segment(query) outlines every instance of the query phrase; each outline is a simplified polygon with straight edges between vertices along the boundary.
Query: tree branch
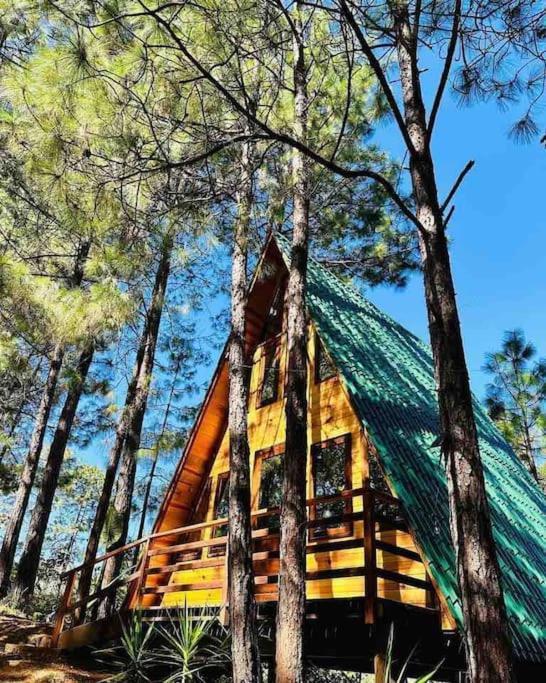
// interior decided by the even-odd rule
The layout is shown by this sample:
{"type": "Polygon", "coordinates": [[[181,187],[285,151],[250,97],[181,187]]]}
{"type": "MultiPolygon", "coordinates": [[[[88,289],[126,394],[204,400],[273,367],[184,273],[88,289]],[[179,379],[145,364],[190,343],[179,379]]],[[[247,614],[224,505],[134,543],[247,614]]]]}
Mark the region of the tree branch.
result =
{"type": "Polygon", "coordinates": [[[415,151],[414,146],[409,136],[405,122],[389,84],[385,73],[379,61],[375,55],[355,17],[349,8],[346,0],[340,0],[342,12],[352,29],[359,43],[361,48],[382,88],[399,129],[406,145],[412,156],[415,151]]]}
{"type": "Polygon", "coordinates": [[[139,0],[139,4],[148,10],[149,14],[165,29],[180,51],[204,78],[208,80],[237,111],[266,133],[270,138],[299,150],[312,160],[333,172],[347,178],[368,178],[380,184],[401,211],[418,229],[422,230],[422,225],[415,215],[408,207],[388,179],[379,173],[368,169],[347,169],[324,157],[294,138],[284,133],[277,132],[259,118],[236,98],[187,48],[168,22],[156,10],[147,8],[143,1],[139,0]]]}
{"type": "Polygon", "coordinates": [[[433,130],[450,72],[454,57],[457,43],[461,12],[461,0],[455,0],[454,14],[450,40],[442,72],[437,90],[435,96],[432,107],[427,130],[427,142],[429,143],[431,139],[433,130]]]}
{"type": "Polygon", "coordinates": [[[466,165],[459,175],[457,179],[440,208],[442,213],[444,212],[453,197],[458,189],[467,173],[472,169],[475,164],[475,160],[470,160],[466,165]]]}

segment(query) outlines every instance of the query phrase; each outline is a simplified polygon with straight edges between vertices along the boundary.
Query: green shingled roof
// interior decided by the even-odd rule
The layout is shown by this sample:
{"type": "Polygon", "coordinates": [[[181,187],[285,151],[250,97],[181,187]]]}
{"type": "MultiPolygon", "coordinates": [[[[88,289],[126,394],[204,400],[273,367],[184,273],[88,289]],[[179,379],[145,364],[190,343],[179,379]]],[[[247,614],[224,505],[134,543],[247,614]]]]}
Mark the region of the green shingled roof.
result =
{"type": "MultiPolygon", "coordinates": [[[[410,525],[457,623],[461,625],[461,608],[457,585],[454,553],[450,537],[447,489],[439,448],[433,445],[439,433],[433,366],[430,348],[314,260],[309,260],[307,306],[321,338],[334,360],[357,409],[375,445],[390,483],[403,504],[410,525]]],[[[475,410],[493,526],[502,573],[506,605],[517,659],[531,662],[546,662],[546,498],[493,424],[477,400],[475,410]]],[[[281,238],[276,240],[287,258],[288,244],[281,238]]]]}

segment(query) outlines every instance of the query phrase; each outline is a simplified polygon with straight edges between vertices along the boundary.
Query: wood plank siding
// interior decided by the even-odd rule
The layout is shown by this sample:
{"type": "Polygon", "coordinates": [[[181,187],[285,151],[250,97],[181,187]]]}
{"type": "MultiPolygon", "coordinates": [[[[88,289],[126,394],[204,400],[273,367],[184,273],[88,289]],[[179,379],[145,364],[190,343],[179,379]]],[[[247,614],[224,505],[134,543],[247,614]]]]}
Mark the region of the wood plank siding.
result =
{"type": "MultiPolygon", "coordinates": [[[[226,428],[227,400],[227,364],[224,360],[220,366],[198,422],[195,434],[175,479],[155,531],[166,531],[188,523],[214,521],[219,492],[229,469],[229,440],[226,428]]],[[[225,576],[225,545],[210,547],[195,547],[219,537],[226,528],[208,527],[197,532],[174,538],[167,536],[153,541],[148,573],[140,599],[132,604],[158,608],[184,604],[221,606],[225,576]],[[179,552],[172,552],[172,544],[192,543],[192,548],[179,552]],[[160,554],[162,548],[170,551],[160,554]]],[[[252,510],[258,513],[260,497],[260,453],[273,448],[282,454],[285,436],[284,391],[286,372],[286,334],[282,332],[275,337],[255,346],[250,382],[249,427],[252,482],[252,510]],[[277,399],[262,405],[261,391],[264,369],[272,342],[278,344],[279,358],[277,399]]],[[[351,511],[355,518],[353,522],[341,525],[340,534],[315,539],[310,530],[307,559],[307,595],[309,600],[363,597],[365,592],[363,509],[363,496],[355,496],[351,501],[351,511]]],[[[318,338],[311,324],[309,328],[308,441],[310,446],[343,436],[349,445],[347,477],[353,489],[365,485],[369,474],[366,436],[337,374],[320,382],[315,367],[318,338]]],[[[425,569],[409,533],[405,529],[385,528],[376,524],[377,597],[429,608],[433,600],[425,569]],[[407,578],[408,584],[400,582],[400,575],[407,578]]],[[[262,528],[255,541],[256,596],[259,602],[277,600],[278,536],[275,529],[262,528]]],[[[307,497],[313,499],[314,487],[311,457],[308,457],[307,497]]],[[[254,336],[265,320],[262,313],[261,324],[257,315],[253,316],[254,336]]],[[[267,292],[270,300],[274,291],[271,286],[267,292]]]]}

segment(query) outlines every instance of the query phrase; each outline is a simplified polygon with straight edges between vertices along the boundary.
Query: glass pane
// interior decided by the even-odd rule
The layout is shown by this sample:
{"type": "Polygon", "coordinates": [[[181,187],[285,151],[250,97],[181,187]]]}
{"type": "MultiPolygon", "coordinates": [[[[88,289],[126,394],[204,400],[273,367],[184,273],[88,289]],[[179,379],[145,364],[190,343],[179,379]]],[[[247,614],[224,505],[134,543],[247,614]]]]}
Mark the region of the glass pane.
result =
{"type": "Polygon", "coordinates": [[[229,504],[229,499],[228,495],[229,487],[228,485],[229,481],[228,477],[222,477],[218,483],[219,489],[217,493],[217,498],[215,512],[215,518],[217,519],[228,516],[229,504]]]}
{"type": "MultiPolygon", "coordinates": [[[[216,495],[214,514],[214,519],[220,519],[228,516],[229,502],[229,477],[223,475],[219,480],[216,495]]],[[[228,525],[222,525],[214,528],[213,537],[219,537],[227,535],[228,531],[228,525]]],[[[219,552],[219,547],[211,549],[215,552],[219,552]]]]}
{"type": "MultiPolygon", "coordinates": [[[[342,441],[332,441],[314,449],[315,497],[336,495],[347,488],[347,482],[345,469],[346,463],[346,442],[342,441]]],[[[316,505],[316,518],[320,520],[342,515],[345,511],[345,502],[341,500],[316,505]]],[[[317,528],[316,533],[324,533],[324,529],[317,528]]],[[[327,526],[332,527],[339,527],[339,523],[327,526]]]]}
{"type": "Polygon", "coordinates": [[[335,367],[329,356],[325,350],[321,341],[317,337],[317,356],[316,361],[317,365],[316,370],[317,381],[320,382],[334,376],[336,373],[335,367]]]}
{"type": "Polygon", "coordinates": [[[265,328],[264,338],[267,339],[276,335],[282,331],[283,312],[284,292],[284,288],[280,286],[277,290],[269,311],[265,328]]]}
{"type": "MultiPolygon", "coordinates": [[[[260,489],[259,506],[261,509],[266,508],[275,508],[280,507],[282,498],[282,455],[280,454],[263,459],[261,465],[260,489]]],[[[258,526],[265,526],[275,530],[279,528],[279,516],[272,516],[261,519],[258,526]]]]}
{"type": "Polygon", "coordinates": [[[277,400],[279,377],[279,355],[276,347],[272,347],[266,351],[266,355],[262,383],[260,401],[261,405],[265,405],[273,402],[277,400]]]}
{"type": "Polygon", "coordinates": [[[282,496],[282,458],[280,454],[262,460],[261,469],[260,494],[260,508],[267,508],[280,507],[282,496]]]}

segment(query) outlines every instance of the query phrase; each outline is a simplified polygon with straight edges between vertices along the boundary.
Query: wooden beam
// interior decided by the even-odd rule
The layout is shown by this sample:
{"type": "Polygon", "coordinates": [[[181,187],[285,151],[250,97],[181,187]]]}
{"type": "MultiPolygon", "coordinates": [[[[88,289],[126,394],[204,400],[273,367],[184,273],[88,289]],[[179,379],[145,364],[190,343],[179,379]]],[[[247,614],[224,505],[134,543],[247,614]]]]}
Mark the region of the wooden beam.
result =
{"type": "Polygon", "coordinates": [[[226,550],[222,586],[222,595],[220,612],[219,616],[219,620],[222,625],[226,627],[229,625],[229,597],[230,593],[229,588],[229,546],[226,550]]]}
{"type": "Polygon", "coordinates": [[[364,601],[365,621],[366,624],[374,624],[376,616],[377,582],[376,551],[375,520],[374,509],[374,491],[368,486],[365,491],[363,497],[364,531],[364,547],[365,591],[364,601]]]}
{"type": "Polygon", "coordinates": [[[54,627],[51,639],[51,647],[56,648],[58,644],[60,636],[63,630],[65,617],[69,608],[70,600],[75,583],[76,577],[76,571],[72,571],[67,578],[65,588],[62,599],[56,614],[54,627]]]}

